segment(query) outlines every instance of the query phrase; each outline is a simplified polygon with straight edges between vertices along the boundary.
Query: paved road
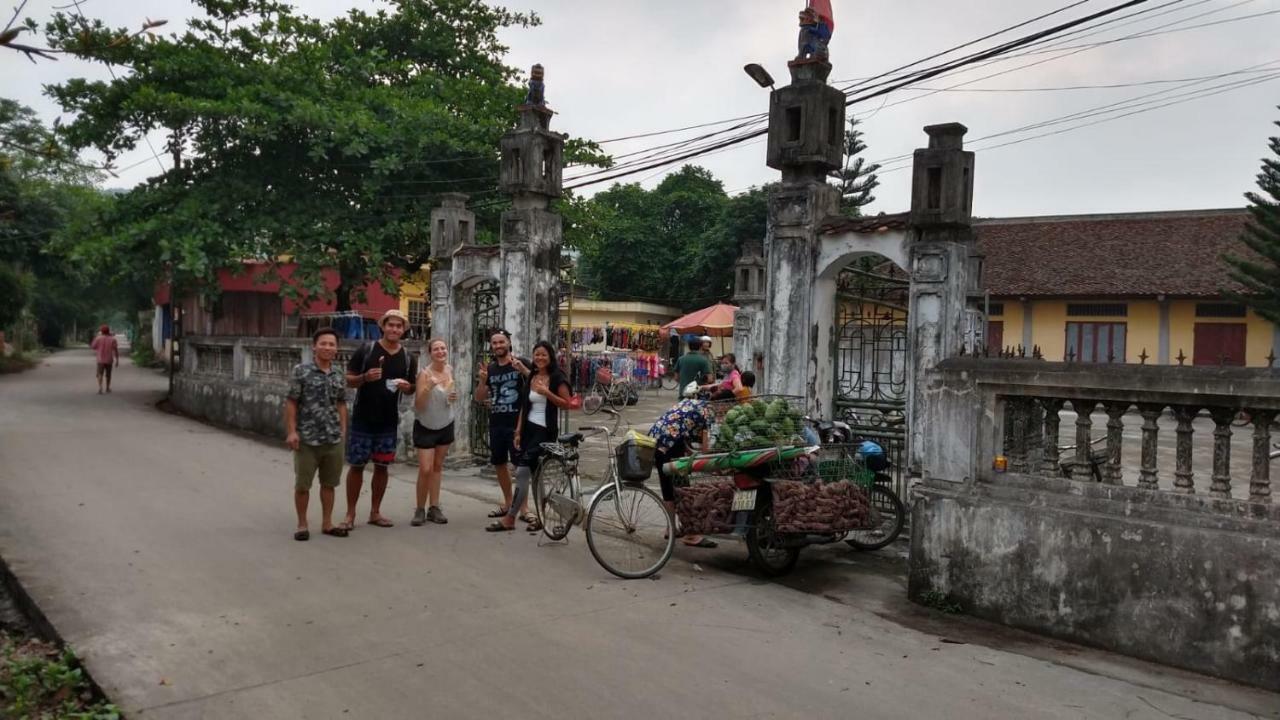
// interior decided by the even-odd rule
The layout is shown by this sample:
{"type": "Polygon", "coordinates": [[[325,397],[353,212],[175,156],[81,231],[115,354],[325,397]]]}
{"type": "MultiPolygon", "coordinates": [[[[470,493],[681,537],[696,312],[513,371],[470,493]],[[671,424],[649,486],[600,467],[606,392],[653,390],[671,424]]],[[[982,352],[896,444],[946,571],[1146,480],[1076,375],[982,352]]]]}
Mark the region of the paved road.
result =
{"type": "Polygon", "coordinates": [[[900,563],[839,548],[810,553],[786,584],[763,582],[749,573],[741,546],[706,552],[684,549],[657,581],[621,582],[601,572],[576,534],[568,546],[542,546],[523,532],[498,536],[479,532],[494,489],[473,474],[447,476],[449,526],[407,527],[408,477],[396,477],[387,507],[402,524],[389,530],[360,526],[351,538],[292,542],[290,458],[282,448],[156,411],[165,380],[149,372],[122,367],[112,396],[96,396],[87,351],[56,354],[35,371],[0,379],[0,553],[109,694],[134,718],[371,718],[430,717],[613,718],[1223,718],[1280,717],[1280,697],[914,607],[904,601],[900,563]]]}

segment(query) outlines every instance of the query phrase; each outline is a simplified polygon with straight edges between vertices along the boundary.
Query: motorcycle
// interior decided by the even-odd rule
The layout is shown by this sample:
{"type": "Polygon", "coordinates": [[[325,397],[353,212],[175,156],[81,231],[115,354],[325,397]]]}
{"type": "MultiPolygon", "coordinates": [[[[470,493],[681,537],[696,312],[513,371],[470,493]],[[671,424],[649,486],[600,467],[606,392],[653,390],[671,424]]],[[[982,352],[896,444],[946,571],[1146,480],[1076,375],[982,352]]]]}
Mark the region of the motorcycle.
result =
{"type": "Polygon", "coordinates": [[[851,426],[845,422],[829,420],[807,416],[804,418],[805,428],[813,431],[817,444],[826,445],[842,445],[851,443],[853,436],[851,426]]]}

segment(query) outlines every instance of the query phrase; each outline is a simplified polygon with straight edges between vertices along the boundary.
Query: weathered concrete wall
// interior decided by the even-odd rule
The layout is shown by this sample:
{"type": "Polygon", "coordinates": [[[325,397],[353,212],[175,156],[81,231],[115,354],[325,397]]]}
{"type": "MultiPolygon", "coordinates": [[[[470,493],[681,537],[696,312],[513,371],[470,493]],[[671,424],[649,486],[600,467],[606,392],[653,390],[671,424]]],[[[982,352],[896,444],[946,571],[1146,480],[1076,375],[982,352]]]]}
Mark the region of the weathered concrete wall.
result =
{"type": "MultiPolygon", "coordinates": [[[[222,427],[254,433],[282,443],[285,436],[284,405],[287,395],[289,374],[297,363],[310,358],[310,339],[269,338],[187,338],[184,353],[184,367],[174,378],[174,390],[171,401],[175,409],[186,415],[222,427]]],[[[408,401],[401,404],[399,459],[412,460],[412,411],[408,401]]],[[[343,341],[337,361],[343,368],[359,342],[343,341]]],[[[348,390],[348,407],[354,403],[355,390],[348,390]]]]}
{"type": "Polygon", "coordinates": [[[998,484],[929,482],[918,488],[912,524],[910,596],[918,602],[931,591],[948,595],[972,615],[1014,626],[1279,691],[1280,687],[1280,507],[1055,479],[1006,474],[998,484]]]}

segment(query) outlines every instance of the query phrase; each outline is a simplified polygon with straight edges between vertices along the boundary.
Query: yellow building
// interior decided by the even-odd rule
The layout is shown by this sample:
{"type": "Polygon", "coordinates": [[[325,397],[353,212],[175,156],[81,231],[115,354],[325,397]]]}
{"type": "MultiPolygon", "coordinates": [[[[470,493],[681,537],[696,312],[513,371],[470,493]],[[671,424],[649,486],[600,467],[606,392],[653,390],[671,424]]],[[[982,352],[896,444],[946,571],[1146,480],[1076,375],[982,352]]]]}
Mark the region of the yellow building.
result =
{"type": "Polygon", "coordinates": [[[1224,365],[1267,366],[1271,357],[1280,356],[1280,338],[1274,325],[1243,306],[1224,299],[1224,291],[1235,289],[1222,255],[1248,253],[1239,238],[1249,216],[1243,209],[1211,210],[979,220],[975,228],[984,262],[983,277],[990,304],[987,344],[990,349],[1025,347],[1028,354],[1037,346],[1049,360],[1167,364],[1224,365]]]}
{"type": "MultiPolygon", "coordinates": [[[[659,333],[660,326],[682,316],[678,308],[643,302],[594,300],[575,297],[571,306],[567,299],[561,303],[559,314],[561,328],[567,331],[575,332],[574,349],[580,351],[600,351],[619,347],[619,343],[609,343],[605,332],[606,328],[621,329],[633,333],[649,333],[655,336],[659,333]]],[[[663,348],[655,347],[655,352],[663,348]]]]}
{"type": "Polygon", "coordinates": [[[408,317],[412,336],[421,339],[426,339],[431,327],[430,318],[430,268],[424,265],[419,271],[403,278],[400,283],[399,290],[400,310],[408,317]]]}

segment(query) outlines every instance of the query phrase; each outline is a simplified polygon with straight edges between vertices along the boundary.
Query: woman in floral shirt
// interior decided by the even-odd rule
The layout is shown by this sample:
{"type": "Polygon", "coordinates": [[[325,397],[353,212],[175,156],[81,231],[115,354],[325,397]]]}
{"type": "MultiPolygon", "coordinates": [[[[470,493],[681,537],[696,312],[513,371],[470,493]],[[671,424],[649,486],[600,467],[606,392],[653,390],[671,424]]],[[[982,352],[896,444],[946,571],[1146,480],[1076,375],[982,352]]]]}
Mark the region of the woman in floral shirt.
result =
{"type": "MultiPolygon", "coordinates": [[[[691,398],[682,400],[660,417],[647,434],[656,440],[655,458],[663,499],[669,510],[674,510],[674,486],[672,480],[663,470],[663,464],[689,453],[689,442],[698,441],[701,447],[707,447],[709,443],[708,432],[715,417],[714,412],[708,402],[700,399],[691,398]]],[[[699,535],[683,537],[683,543],[688,546],[710,548],[718,547],[715,542],[699,535]]]]}

